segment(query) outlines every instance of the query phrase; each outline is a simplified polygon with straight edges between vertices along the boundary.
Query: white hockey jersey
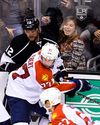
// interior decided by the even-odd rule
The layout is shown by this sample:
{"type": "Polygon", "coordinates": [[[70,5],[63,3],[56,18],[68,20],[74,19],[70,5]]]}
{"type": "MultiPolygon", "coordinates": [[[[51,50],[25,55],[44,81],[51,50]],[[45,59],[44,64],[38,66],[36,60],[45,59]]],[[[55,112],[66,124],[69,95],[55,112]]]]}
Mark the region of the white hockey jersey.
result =
{"type": "Polygon", "coordinates": [[[54,86],[58,88],[58,89],[62,91],[66,91],[71,90],[76,87],[76,84],[73,82],[68,82],[67,85],[64,81],[62,84],[55,83],[53,79],[53,75],[60,69],[58,67],[62,65],[62,59],[60,58],[57,59],[54,64],[54,67],[49,69],[50,68],[46,68],[41,62],[41,60],[40,55],[41,51],[37,51],[39,52],[33,54],[19,69],[14,71],[10,73],[7,87],[6,94],[9,96],[13,97],[17,97],[28,101],[29,103],[34,104],[38,102],[39,98],[40,95],[43,90],[50,87],[54,87],[54,86]]]}

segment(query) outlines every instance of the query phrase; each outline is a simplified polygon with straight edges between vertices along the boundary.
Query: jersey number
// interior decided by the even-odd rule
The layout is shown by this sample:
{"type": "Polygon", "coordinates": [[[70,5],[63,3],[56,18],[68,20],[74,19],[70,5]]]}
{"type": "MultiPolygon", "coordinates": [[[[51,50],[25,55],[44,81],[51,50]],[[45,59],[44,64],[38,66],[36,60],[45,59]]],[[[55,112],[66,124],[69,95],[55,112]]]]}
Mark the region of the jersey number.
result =
{"type": "Polygon", "coordinates": [[[6,51],[9,56],[11,56],[11,55],[13,52],[13,48],[11,46],[9,49],[8,47],[6,51]]]}
{"type": "Polygon", "coordinates": [[[27,66],[27,64],[23,64],[22,67],[23,71],[24,69],[24,74],[19,75],[18,73],[13,73],[12,76],[13,80],[17,78],[18,77],[24,79],[30,76],[27,66]]]}

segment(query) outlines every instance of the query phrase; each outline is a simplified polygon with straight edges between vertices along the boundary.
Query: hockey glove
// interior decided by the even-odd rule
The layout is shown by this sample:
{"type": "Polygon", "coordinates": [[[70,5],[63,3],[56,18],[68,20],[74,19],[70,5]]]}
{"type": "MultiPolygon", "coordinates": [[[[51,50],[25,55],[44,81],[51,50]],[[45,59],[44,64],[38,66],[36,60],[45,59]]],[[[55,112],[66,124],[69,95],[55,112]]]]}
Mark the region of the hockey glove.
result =
{"type": "Polygon", "coordinates": [[[72,78],[68,78],[68,76],[67,72],[63,70],[64,71],[59,71],[55,74],[54,79],[54,80],[58,82],[62,82],[66,79],[67,80],[74,79],[72,78]]]}
{"type": "Polygon", "coordinates": [[[74,97],[77,92],[79,91],[83,92],[84,91],[89,91],[91,88],[90,83],[88,81],[84,80],[72,79],[74,80],[70,80],[76,83],[76,88],[66,93],[69,97],[74,97]]]}

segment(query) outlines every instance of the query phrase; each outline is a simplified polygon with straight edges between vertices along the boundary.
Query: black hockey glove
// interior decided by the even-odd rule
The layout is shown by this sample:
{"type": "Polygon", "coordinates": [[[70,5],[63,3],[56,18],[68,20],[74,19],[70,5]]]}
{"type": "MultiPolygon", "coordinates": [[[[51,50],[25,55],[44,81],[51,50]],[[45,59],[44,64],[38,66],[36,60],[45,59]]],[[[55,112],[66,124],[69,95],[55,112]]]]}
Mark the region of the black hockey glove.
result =
{"type": "Polygon", "coordinates": [[[84,91],[89,91],[91,88],[90,83],[88,81],[84,80],[72,79],[71,81],[75,82],[76,84],[76,88],[66,93],[68,96],[69,97],[74,97],[77,92],[79,91],[83,92],[84,91]]]}
{"type": "Polygon", "coordinates": [[[69,95],[67,96],[71,98],[74,97],[76,94],[76,90],[74,89],[68,92],[66,92],[66,95],[69,95]]]}
{"type": "Polygon", "coordinates": [[[73,78],[68,78],[68,76],[67,72],[63,70],[64,71],[59,71],[55,74],[54,79],[55,81],[59,82],[63,82],[65,78],[67,80],[72,79],[73,78]]]}

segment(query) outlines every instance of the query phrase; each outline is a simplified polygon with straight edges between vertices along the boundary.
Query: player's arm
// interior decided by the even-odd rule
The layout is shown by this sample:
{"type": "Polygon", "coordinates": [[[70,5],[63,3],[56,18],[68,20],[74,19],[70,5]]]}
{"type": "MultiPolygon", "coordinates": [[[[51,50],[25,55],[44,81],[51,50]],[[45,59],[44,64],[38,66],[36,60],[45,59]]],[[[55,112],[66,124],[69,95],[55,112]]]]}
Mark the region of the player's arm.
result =
{"type": "Polygon", "coordinates": [[[14,38],[11,42],[10,44],[5,51],[1,57],[0,66],[0,70],[5,71],[11,72],[12,71],[18,68],[19,66],[19,64],[15,64],[17,63],[13,60],[13,58],[16,54],[16,52],[17,52],[19,47],[18,46],[16,39],[14,38]]]}
{"type": "Polygon", "coordinates": [[[57,81],[59,84],[63,84],[61,83],[65,84],[64,83],[71,87],[71,88],[68,89],[72,91],[67,92],[67,94],[69,97],[73,97],[77,91],[88,91],[92,88],[91,87],[89,82],[85,80],[81,80],[72,78],[68,78],[66,72],[67,71],[59,71],[55,76],[54,78],[56,82],[57,81]],[[63,82],[64,81],[66,82],[63,82]]]}

